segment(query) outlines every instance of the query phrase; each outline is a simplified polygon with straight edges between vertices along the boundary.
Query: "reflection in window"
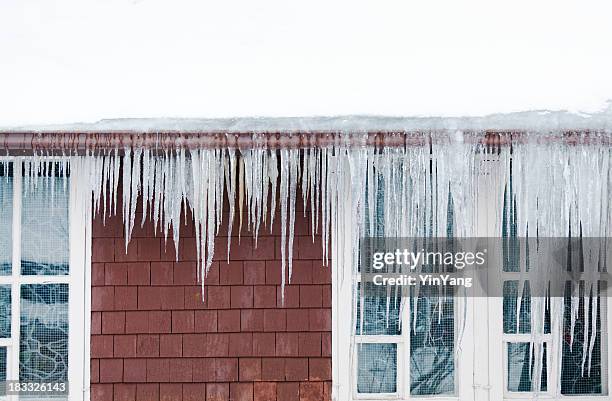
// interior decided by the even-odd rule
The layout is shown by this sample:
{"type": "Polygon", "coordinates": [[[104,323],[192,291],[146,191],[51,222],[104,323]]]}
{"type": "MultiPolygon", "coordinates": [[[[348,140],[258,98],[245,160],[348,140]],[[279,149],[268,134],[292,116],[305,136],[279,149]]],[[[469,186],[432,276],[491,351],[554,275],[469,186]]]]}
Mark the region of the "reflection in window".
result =
{"type": "Polygon", "coordinates": [[[0,163],[0,275],[10,275],[12,270],[12,240],[13,189],[12,164],[0,163]]]}
{"type": "Polygon", "coordinates": [[[22,275],[68,275],[69,252],[68,237],[68,203],[69,197],[68,186],[64,184],[64,179],[60,177],[39,177],[36,185],[24,183],[22,194],[22,230],[21,239],[22,243],[21,260],[22,275]]]}
{"type": "Polygon", "coordinates": [[[0,285],[0,338],[11,338],[11,285],[0,285]]]}
{"type": "Polygon", "coordinates": [[[358,289],[359,295],[357,301],[356,335],[397,335],[401,334],[400,321],[401,290],[393,289],[387,286],[378,286],[370,282],[358,283],[358,289]],[[362,299],[364,304],[364,317],[361,316],[362,310],[361,305],[362,299]],[[363,284],[364,289],[361,290],[363,284]]]}
{"type": "Polygon", "coordinates": [[[358,373],[357,388],[359,393],[395,393],[397,390],[397,344],[364,343],[357,345],[358,359],[358,373]]]}
{"type": "MultiPolygon", "coordinates": [[[[532,344],[527,342],[520,342],[518,343],[508,343],[507,359],[508,361],[508,391],[517,392],[530,392],[535,391],[532,384],[536,357],[536,349],[537,345],[532,346],[532,344]]],[[[543,345],[543,352],[541,358],[543,364],[543,368],[541,372],[540,391],[544,392],[547,391],[547,367],[546,342],[543,345]]]]}
{"type": "Polygon", "coordinates": [[[21,286],[21,298],[20,353],[19,377],[21,381],[67,381],[68,365],[68,284],[29,284],[21,286]]]}

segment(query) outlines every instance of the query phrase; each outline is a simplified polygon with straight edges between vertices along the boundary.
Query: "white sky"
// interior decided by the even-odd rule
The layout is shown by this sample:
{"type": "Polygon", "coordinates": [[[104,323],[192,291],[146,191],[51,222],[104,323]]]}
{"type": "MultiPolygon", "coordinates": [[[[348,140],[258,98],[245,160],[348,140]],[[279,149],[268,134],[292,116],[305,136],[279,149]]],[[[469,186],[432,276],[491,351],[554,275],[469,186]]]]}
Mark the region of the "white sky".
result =
{"type": "Polygon", "coordinates": [[[536,109],[599,110],[612,95],[612,6],[609,1],[457,1],[315,0],[222,0],[0,0],[0,126],[95,121],[102,118],[153,117],[295,116],[353,114],[461,116],[536,109]]]}

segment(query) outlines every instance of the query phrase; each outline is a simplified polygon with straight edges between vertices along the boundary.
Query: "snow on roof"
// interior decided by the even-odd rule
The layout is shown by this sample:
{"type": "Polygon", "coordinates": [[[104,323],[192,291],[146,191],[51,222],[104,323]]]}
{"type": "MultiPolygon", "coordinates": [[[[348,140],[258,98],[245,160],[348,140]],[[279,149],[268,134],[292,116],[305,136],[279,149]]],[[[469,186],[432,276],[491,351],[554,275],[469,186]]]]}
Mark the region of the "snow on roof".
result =
{"type": "Polygon", "coordinates": [[[612,132],[612,102],[605,111],[594,113],[573,113],[565,111],[555,111],[541,110],[503,114],[495,114],[478,117],[397,117],[358,115],[318,117],[278,117],[272,118],[258,117],[224,118],[220,119],[154,118],[105,119],[92,123],[84,123],[7,127],[0,127],[0,132],[126,132],[144,133],[165,132],[325,132],[375,132],[468,130],[475,131],[496,130],[501,131],[512,130],[538,132],[548,132],[574,130],[583,130],[612,132]]]}

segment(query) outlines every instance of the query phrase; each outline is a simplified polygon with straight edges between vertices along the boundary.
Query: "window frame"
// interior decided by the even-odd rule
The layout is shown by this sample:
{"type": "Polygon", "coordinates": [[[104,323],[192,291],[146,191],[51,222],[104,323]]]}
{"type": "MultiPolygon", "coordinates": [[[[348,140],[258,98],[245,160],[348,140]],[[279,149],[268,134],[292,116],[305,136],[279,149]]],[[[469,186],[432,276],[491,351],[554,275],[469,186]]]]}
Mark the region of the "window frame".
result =
{"type": "MultiPolygon", "coordinates": [[[[69,392],[67,401],[89,400],[90,365],[91,285],[91,209],[86,197],[82,179],[73,173],[68,182],[69,199],[68,203],[69,271],[67,275],[48,276],[38,275],[21,275],[21,245],[23,170],[23,162],[28,156],[18,157],[0,157],[0,163],[7,161],[13,165],[12,232],[12,264],[11,275],[0,276],[0,285],[11,285],[11,337],[0,339],[0,346],[7,348],[7,380],[19,380],[19,354],[20,330],[21,286],[25,284],[50,284],[63,283],[68,284],[69,331],[68,340],[68,372],[69,392]]],[[[20,399],[15,395],[9,395],[0,399],[10,401],[20,399]]],[[[61,158],[53,158],[53,161],[61,161],[61,158]]]]}

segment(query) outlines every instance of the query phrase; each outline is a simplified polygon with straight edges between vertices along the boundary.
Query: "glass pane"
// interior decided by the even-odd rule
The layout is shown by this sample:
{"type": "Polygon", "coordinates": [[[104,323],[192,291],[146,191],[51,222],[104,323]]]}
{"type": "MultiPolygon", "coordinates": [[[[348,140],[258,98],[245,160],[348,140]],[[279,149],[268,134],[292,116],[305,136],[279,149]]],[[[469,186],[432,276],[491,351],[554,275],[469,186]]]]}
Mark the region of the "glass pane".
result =
{"type": "Polygon", "coordinates": [[[357,344],[358,360],[358,372],[357,389],[359,393],[395,393],[397,390],[397,344],[357,344]]]}
{"type": "Polygon", "coordinates": [[[12,270],[12,226],[13,204],[13,187],[12,164],[0,163],[0,275],[10,275],[12,270]]]}
{"type": "Polygon", "coordinates": [[[454,360],[454,305],[452,295],[440,297],[437,294],[440,289],[431,287],[421,287],[421,294],[416,301],[415,306],[415,299],[411,297],[410,378],[411,395],[431,395],[454,394],[454,376],[455,371],[454,360]],[[414,311],[416,306],[416,322],[414,322],[414,311]]]}
{"type": "Polygon", "coordinates": [[[1,285],[0,288],[0,338],[11,338],[11,285],[1,285]]]}
{"type": "Polygon", "coordinates": [[[361,288],[361,283],[359,283],[357,304],[356,335],[397,335],[401,334],[400,319],[401,293],[401,289],[375,285],[370,282],[366,282],[362,295],[360,292],[361,288]],[[363,296],[364,307],[363,326],[362,330],[361,304],[362,298],[359,294],[363,296]]]}
{"type": "MultiPolygon", "coordinates": [[[[509,334],[522,334],[531,333],[531,315],[532,311],[529,281],[525,281],[522,291],[520,311],[517,310],[518,304],[519,280],[504,281],[503,290],[504,294],[503,299],[503,315],[504,333],[509,334]],[[518,319],[518,327],[517,324],[517,317],[518,319]]],[[[544,333],[550,333],[550,308],[546,307],[544,313],[544,333]]]]}
{"type": "Polygon", "coordinates": [[[68,284],[30,284],[21,286],[21,312],[20,355],[19,377],[21,381],[67,381],[68,365],[68,284]]]}
{"type": "MultiPolygon", "coordinates": [[[[508,343],[508,391],[517,392],[533,392],[532,382],[534,374],[534,370],[536,357],[536,349],[530,347],[531,343],[525,342],[519,343],[508,343]]],[[[543,363],[543,367],[540,378],[540,391],[547,392],[547,367],[546,342],[543,347],[542,359],[543,363]]]]}
{"type": "MultiPolygon", "coordinates": [[[[2,383],[6,382],[7,378],[7,351],[6,347],[0,347],[0,383],[2,383]]],[[[6,389],[4,385],[0,385],[0,396],[5,396],[6,394],[6,389]]]]}
{"type": "Polygon", "coordinates": [[[602,298],[597,296],[597,304],[593,296],[584,297],[584,285],[580,290],[577,315],[575,320],[573,340],[571,330],[571,287],[569,282],[566,286],[566,295],[564,299],[564,315],[561,374],[561,393],[567,395],[602,394],[602,364],[601,305],[602,298]],[[585,314],[585,303],[588,303],[589,313],[585,314]],[[585,328],[588,332],[585,343],[585,328]]]}
{"type": "Polygon", "coordinates": [[[39,177],[35,186],[31,177],[27,183],[24,178],[22,205],[22,225],[21,232],[22,244],[21,267],[23,275],[68,275],[69,253],[68,203],[69,197],[68,185],[64,185],[64,177],[39,177]]]}

